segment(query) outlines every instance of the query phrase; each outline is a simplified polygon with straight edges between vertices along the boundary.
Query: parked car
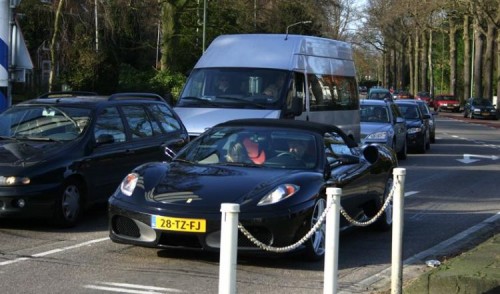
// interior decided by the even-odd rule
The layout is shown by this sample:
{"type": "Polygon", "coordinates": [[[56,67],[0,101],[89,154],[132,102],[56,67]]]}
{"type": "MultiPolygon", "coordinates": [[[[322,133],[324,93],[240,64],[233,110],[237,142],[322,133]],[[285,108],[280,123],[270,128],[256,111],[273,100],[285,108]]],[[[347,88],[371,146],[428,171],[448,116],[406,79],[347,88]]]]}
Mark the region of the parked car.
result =
{"type": "Polygon", "coordinates": [[[360,105],[360,116],[361,138],[361,142],[365,144],[374,143],[381,143],[386,145],[391,148],[397,153],[398,159],[406,159],[407,153],[407,148],[406,139],[407,135],[405,119],[400,112],[398,106],[393,102],[389,101],[367,100],[361,100],[360,105]]]}
{"type": "Polygon", "coordinates": [[[466,102],[464,109],[464,117],[468,117],[472,119],[475,118],[481,118],[497,120],[498,118],[496,107],[492,103],[489,99],[479,98],[469,98],[466,102]]]}
{"type": "Polygon", "coordinates": [[[359,95],[365,97],[366,97],[368,91],[366,86],[359,86],[359,95]]]}
{"type": "Polygon", "coordinates": [[[410,92],[406,91],[401,91],[397,94],[396,98],[397,97],[396,99],[414,99],[413,93],[412,95],[410,92]]]}
{"type": "Polygon", "coordinates": [[[439,94],[441,95],[436,95],[433,101],[433,106],[435,111],[439,112],[443,111],[460,112],[460,103],[458,97],[457,97],[453,95],[445,94],[439,94]]]}
{"type": "Polygon", "coordinates": [[[389,90],[384,88],[375,87],[371,87],[369,91],[366,99],[383,100],[393,100],[392,96],[389,90]]]}
{"type": "Polygon", "coordinates": [[[418,100],[407,100],[410,101],[414,101],[419,107],[422,113],[430,116],[430,119],[428,120],[430,136],[430,141],[431,143],[435,143],[435,139],[436,125],[435,116],[439,114],[438,113],[431,110],[428,105],[424,101],[418,100]]]}
{"type": "Polygon", "coordinates": [[[396,100],[396,104],[397,104],[406,121],[407,131],[407,140],[408,148],[416,151],[421,153],[425,153],[430,147],[430,129],[429,124],[430,116],[427,114],[422,113],[422,112],[416,103],[412,101],[396,100]]]}
{"type": "Polygon", "coordinates": [[[428,106],[431,102],[432,98],[430,93],[425,91],[421,91],[420,93],[419,91],[415,97],[415,100],[419,100],[424,101],[428,106]]]}
{"type": "Polygon", "coordinates": [[[143,163],[164,158],[165,147],[177,151],[189,141],[187,131],[173,109],[158,95],[146,93],[120,93],[109,96],[98,96],[94,93],[72,92],[59,92],[46,94],[31,100],[14,105],[0,114],[0,217],[26,217],[30,218],[49,217],[62,226],[71,226],[76,224],[84,209],[92,204],[106,201],[126,174],[134,167],[143,163]]]}
{"type": "MultiPolygon", "coordinates": [[[[221,203],[240,204],[239,223],[258,240],[268,246],[281,247],[296,243],[308,233],[326,208],[325,193],[327,185],[342,188],[342,205],[352,218],[359,220],[374,216],[382,209],[392,185],[392,171],[397,165],[397,159],[393,151],[381,144],[359,146],[336,126],[304,121],[268,119],[245,119],[229,121],[216,125],[191,142],[176,155],[171,162],[152,162],[138,167],[128,174],[109,200],[109,231],[111,240],[118,243],[157,248],[186,248],[213,251],[220,249],[221,203]]],[[[324,256],[324,224],[299,248],[309,259],[316,260],[324,256]]],[[[392,208],[390,204],[373,225],[384,230],[390,229],[392,208]]],[[[238,243],[238,250],[255,252],[259,247],[240,233],[238,243]]],[[[348,221],[342,217],[341,226],[348,226],[348,221]]]]}

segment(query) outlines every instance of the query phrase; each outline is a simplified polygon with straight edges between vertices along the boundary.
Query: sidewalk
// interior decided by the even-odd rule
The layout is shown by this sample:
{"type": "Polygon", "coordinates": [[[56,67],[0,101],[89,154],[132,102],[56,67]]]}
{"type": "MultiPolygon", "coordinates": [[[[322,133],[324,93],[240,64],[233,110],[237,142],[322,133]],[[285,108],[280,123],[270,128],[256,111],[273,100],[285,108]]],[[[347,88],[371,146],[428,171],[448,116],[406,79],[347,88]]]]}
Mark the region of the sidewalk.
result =
{"type": "Polygon", "coordinates": [[[440,266],[427,272],[405,286],[403,290],[404,294],[438,294],[445,293],[449,294],[460,293],[500,293],[500,233],[497,228],[495,235],[476,247],[458,256],[442,262],[440,266]]]}

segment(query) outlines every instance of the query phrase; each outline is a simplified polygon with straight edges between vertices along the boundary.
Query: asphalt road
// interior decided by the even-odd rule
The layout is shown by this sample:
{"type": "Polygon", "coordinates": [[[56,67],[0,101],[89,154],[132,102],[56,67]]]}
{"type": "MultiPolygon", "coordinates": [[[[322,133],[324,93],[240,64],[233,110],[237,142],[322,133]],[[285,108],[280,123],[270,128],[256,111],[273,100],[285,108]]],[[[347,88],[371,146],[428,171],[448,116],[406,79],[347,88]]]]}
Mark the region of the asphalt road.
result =
{"type": "MultiPolygon", "coordinates": [[[[200,252],[150,249],[116,244],[108,240],[106,210],[102,207],[91,210],[80,226],[69,230],[58,230],[39,221],[0,220],[0,292],[8,293],[218,293],[219,255],[200,252]]],[[[466,244],[456,236],[500,213],[500,202],[498,177],[500,173],[500,133],[495,125],[471,122],[457,114],[439,114],[437,120],[437,141],[426,154],[411,154],[399,164],[407,170],[405,186],[404,260],[417,259],[421,269],[425,264],[425,259],[444,254],[454,255],[466,244]],[[436,245],[451,240],[455,246],[441,247],[436,245]]],[[[371,293],[389,286],[386,273],[391,261],[391,232],[381,233],[362,228],[356,228],[341,233],[339,255],[339,293],[371,293]]],[[[323,293],[323,262],[310,263],[302,261],[299,256],[289,254],[277,256],[238,256],[237,273],[237,293],[323,293]]],[[[404,279],[412,278],[410,273],[404,279]]]]}

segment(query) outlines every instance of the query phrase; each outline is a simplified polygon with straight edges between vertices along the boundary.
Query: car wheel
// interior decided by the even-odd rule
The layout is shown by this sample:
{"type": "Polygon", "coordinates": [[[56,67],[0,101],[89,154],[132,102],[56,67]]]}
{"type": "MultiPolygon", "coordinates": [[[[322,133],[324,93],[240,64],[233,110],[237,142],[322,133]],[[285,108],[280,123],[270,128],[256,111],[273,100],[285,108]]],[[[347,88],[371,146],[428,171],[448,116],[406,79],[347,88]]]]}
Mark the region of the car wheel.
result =
{"type": "Polygon", "coordinates": [[[407,145],[406,140],[405,140],[404,144],[401,150],[397,153],[397,157],[398,159],[403,160],[407,159],[407,145]]]}
{"type": "Polygon", "coordinates": [[[430,141],[431,143],[435,143],[436,139],[435,141],[435,132],[432,132],[430,137],[430,141]]]}
{"type": "Polygon", "coordinates": [[[464,109],[463,117],[466,118],[467,117],[467,113],[464,109]]]}
{"type": "Polygon", "coordinates": [[[71,227],[75,225],[78,221],[80,217],[81,213],[82,195],[83,190],[81,187],[80,183],[74,180],[71,180],[66,182],[63,186],[55,203],[56,207],[55,208],[54,221],[55,219],[56,224],[62,227],[71,227]]]}
{"type": "MultiPolygon", "coordinates": [[[[307,259],[312,261],[316,261],[324,257],[325,251],[325,231],[326,225],[324,222],[318,229],[306,242],[306,249],[305,254],[307,259]]],[[[323,197],[316,200],[311,216],[308,221],[306,228],[310,230],[316,223],[324,212],[326,208],[326,201],[323,197]]]]}
{"type": "Polygon", "coordinates": [[[468,115],[470,119],[471,119],[475,118],[473,117],[473,113],[471,112],[470,111],[468,115]]]}
{"type": "MultiPolygon", "coordinates": [[[[391,199],[379,217],[372,226],[374,228],[378,230],[385,231],[389,230],[392,226],[393,220],[393,202],[391,199]]],[[[382,196],[380,203],[376,207],[376,211],[371,213],[371,217],[375,216],[378,212],[382,209],[385,202],[390,195],[393,185],[393,176],[391,173],[386,181],[383,197],[382,196]]]]}
{"type": "Polygon", "coordinates": [[[431,140],[430,138],[430,134],[429,132],[426,140],[425,149],[428,150],[430,149],[430,144],[431,140]]]}

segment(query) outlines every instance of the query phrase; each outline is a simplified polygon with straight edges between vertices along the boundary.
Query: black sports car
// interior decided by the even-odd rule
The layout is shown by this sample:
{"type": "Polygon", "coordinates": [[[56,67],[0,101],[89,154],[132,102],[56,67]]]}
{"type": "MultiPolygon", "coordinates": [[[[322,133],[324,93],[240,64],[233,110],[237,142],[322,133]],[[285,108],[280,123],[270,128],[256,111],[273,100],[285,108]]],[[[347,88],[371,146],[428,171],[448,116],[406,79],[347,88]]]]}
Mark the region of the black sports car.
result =
{"type": "MultiPolygon", "coordinates": [[[[220,247],[221,203],[231,203],[240,204],[239,223],[258,240],[269,246],[280,247],[291,245],[301,239],[314,225],[326,208],[326,188],[330,186],[342,188],[341,206],[356,220],[364,220],[377,214],[387,197],[392,186],[392,171],[397,165],[396,153],[382,145],[368,145],[359,147],[337,127],[317,123],[289,120],[263,119],[247,119],[225,122],[212,128],[191,142],[176,155],[171,162],[151,162],[135,168],[124,180],[109,200],[109,220],[110,238],[115,242],[155,248],[191,248],[217,251],[220,247]]],[[[305,249],[306,256],[314,261],[324,255],[324,225],[298,249],[305,249]]],[[[382,229],[389,229],[392,223],[392,206],[389,205],[374,225],[382,229]]],[[[240,232],[238,249],[254,251],[259,248],[240,232]]],[[[344,218],[343,226],[349,223],[344,218]]]]}

